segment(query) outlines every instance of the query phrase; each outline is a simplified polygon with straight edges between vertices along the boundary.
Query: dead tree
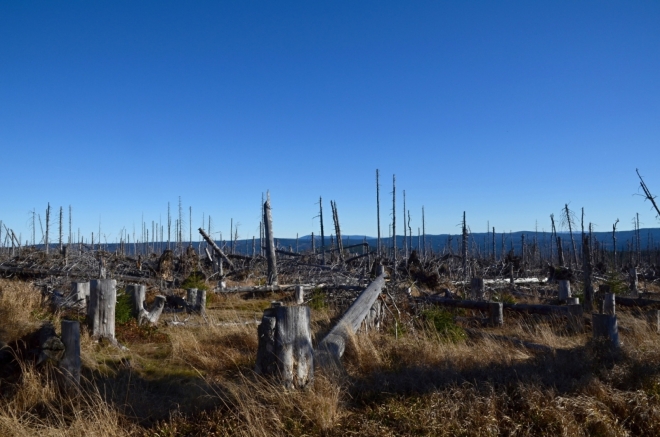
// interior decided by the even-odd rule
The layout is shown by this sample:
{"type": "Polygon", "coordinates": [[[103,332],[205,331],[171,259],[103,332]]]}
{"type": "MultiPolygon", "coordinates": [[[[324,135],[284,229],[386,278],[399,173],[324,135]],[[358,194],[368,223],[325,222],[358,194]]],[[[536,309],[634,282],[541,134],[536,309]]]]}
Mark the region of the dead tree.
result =
{"type": "Polygon", "coordinates": [[[393,220],[392,225],[392,236],[393,258],[393,270],[392,268],[393,275],[393,279],[396,280],[397,276],[397,253],[396,230],[396,198],[395,194],[396,192],[396,188],[395,175],[393,175],[393,189],[392,194],[393,198],[392,215],[393,220]]]}
{"type": "Polygon", "coordinates": [[[589,238],[587,236],[583,236],[583,241],[582,245],[583,249],[583,267],[584,289],[584,309],[587,311],[592,311],[593,307],[594,294],[593,281],[593,264],[589,238]]]}
{"type": "Polygon", "coordinates": [[[381,245],[381,236],[380,215],[380,211],[379,188],[379,171],[380,170],[376,169],[376,177],[377,199],[377,251],[379,258],[382,254],[381,253],[382,248],[381,245]]]}
{"type": "Polygon", "coordinates": [[[235,269],[234,265],[224,252],[220,249],[217,245],[202,228],[199,228],[199,231],[202,236],[205,240],[214,250],[219,256],[221,256],[224,261],[227,262],[232,270],[235,269]]]}
{"type": "Polygon", "coordinates": [[[277,265],[272,224],[272,219],[270,197],[270,195],[268,191],[266,201],[264,204],[264,216],[265,232],[267,248],[266,252],[268,269],[267,274],[267,285],[277,285],[278,281],[277,265]]]}
{"type": "Polygon", "coordinates": [[[344,251],[342,238],[341,233],[340,225],[336,203],[331,200],[331,206],[333,217],[333,219],[337,241],[337,249],[339,254],[339,258],[340,262],[344,263],[344,251]]]}
{"type": "Polygon", "coordinates": [[[50,206],[49,202],[47,207],[46,214],[46,223],[45,244],[45,249],[47,255],[49,252],[49,236],[50,224],[49,226],[50,218],[50,206]]]}
{"type": "Polygon", "coordinates": [[[324,227],[323,223],[322,204],[322,198],[320,195],[319,200],[319,214],[320,226],[321,244],[322,264],[325,265],[325,246],[324,227]]]}
{"type": "Polygon", "coordinates": [[[564,215],[563,220],[568,226],[572,245],[573,257],[574,266],[577,268],[578,264],[576,250],[576,246],[572,230],[574,224],[573,213],[569,209],[566,203],[563,211],[564,215]]]}
{"type": "Polygon", "coordinates": [[[462,257],[463,279],[466,282],[469,275],[468,274],[468,259],[467,261],[468,253],[468,235],[466,223],[466,215],[465,210],[463,214],[462,229],[462,257]]]}
{"type": "Polygon", "coordinates": [[[61,320],[61,324],[62,342],[64,346],[64,354],[62,359],[59,363],[59,366],[62,371],[64,378],[65,387],[77,387],[80,383],[81,364],[80,349],[80,327],[78,321],[61,320]]]}
{"type": "Polygon", "coordinates": [[[649,200],[652,204],[657,213],[657,218],[660,218],[660,209],[656,203],[655,201],[655,197],[653,196],[643,180],[643,179],[639,173],[638,169],[636,169],[637,174],[640,179],[640,185],[643,191],[645,196],[645,200],[649,200]]]}
{"type": "Polygon", "coordinates": [[[619,221],[618,217],[617,219],[613,225],[612,237],[613,241],[613,270],[615,270],[616,272],[617,266],[617,258],[616,231],[616,227],[619,221]]]}
{"type": "Polygon", "coordinates": [[[370,311],[385,284],[385,271],[383,266],[379,266],[378,276],[358,297],[344,314],[335,326],[319,344],[315,353],[315,361],[317,365],[326,367],[340,364],[339,361],[344,352],[346,343],[349,337],[357,331],[370,311]]]}

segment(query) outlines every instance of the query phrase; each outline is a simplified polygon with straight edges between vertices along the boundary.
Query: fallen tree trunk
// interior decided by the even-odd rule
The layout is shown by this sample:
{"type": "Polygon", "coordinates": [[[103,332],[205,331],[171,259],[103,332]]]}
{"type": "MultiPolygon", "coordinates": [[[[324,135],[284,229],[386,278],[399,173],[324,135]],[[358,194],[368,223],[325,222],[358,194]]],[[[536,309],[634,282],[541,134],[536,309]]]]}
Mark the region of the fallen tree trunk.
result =
{"type": "Polygon", "coordinates": [[[637,298],[619,296],[615,296],[615,301],[617,305],[632,307],[636,306],[639,307],[643,307],[656,305],[660,305],[660,300],[656,300],[637,298]]]}
{"type": "Polygon", "coordinates": [[[385,271],[383,267],[379,265],[380,269],[379,276],[361,293],[341,318],[335,326],[319,344],[315,352],[315,362],[320,366],[326,367],[334,365],[337,366],[345,350],[345,346],[346,342],[351,335],[355,334],[370,311],[385,284],[385,271]]]}
{"type": "Polygon", "coordinates": [[[202,228],[199,228],[198,230],[207,243],[213,248],[216,253],[220,256],[227,262],[231,269],[235,269],[235,268],[232,262],[227,256],[217,245],[206,233],[202,228]]]}

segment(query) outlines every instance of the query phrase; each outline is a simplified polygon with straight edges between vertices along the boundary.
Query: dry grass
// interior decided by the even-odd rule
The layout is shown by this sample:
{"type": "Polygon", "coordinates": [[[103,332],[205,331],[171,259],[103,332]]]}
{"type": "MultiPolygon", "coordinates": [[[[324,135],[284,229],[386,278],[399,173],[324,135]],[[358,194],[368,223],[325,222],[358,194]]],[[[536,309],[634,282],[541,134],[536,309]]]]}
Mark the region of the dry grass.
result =
{"type": "Polygon", "coordinates": [[[45,312],[42,306],[42,301],[41,292],[35,287],[28,283],[15,280],[0,279],[0,319],[2,322],[0,325],[0,340],[8,343],[16,340],[33,331],[38,324],[39,319],[43,318],[45,312]]]}
{"type": "MultiPolygon", "coordinates": [[[[285,435],[372,436],[402,435],[491,436],[589,436],[660,435],[660,336],[651,331],[643,318],[623,309],[619,315],[623,348],[616,352],[592,340],[588,326],[582,333],[569,329],[565,320],[506,315],[503,328],[477,329],[488,335],[451,342],[428,324],[411,319],[401,320],[397,339],[390,323],[380,332],[356,335],[347,344],[343,371],[330,375],[318,373],[308,390],[289,391],[252,373],[257,346],[256,324],[226,324],[254,319],[274,296],[248,300],[235,296],[223,296],[214,301],[207,320],[192,316],[193,326],[160,326],[157,333],[133,332],[126,351],[94,342],[83,329],[82,354],[86,382],[82,392],[74,396],[59,392],[51,371],[23,362],[19,379],[12,383],[0,381],[0,435],[98,435],[102,436],[129,435],[165,436],[228,435],[255,436],[285,435]],[[553,352],[537,352],[502,339],[514,338],[551,347],[553,352]]],[[[21,283],[1,282],[0,312],[21,314],[11,319],[13,336],[30,329],[43,316],[37,291],[21,283]],[[12,299],[29,299],[19,306],[12,299]]],[[[313,329],[318,337],[327,331],[335,314],[330,308],[313,311],[313,329]]]]}

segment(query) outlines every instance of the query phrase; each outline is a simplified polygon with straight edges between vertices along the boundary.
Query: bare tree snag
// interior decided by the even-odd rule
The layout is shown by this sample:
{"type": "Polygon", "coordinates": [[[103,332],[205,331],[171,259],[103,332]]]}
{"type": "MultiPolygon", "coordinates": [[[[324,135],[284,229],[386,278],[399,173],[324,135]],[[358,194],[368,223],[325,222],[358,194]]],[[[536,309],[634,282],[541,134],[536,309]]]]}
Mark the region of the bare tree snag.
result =
{"type": "Polygon", "coordinates": [[[115,323],[116,291],[116,280],[112,279],[99,279],[90,282],[90,297],[87,316],[89,325],[92,332],[92,336],[96,338],[107,338],[114,341],[115,337],[115,323]]]}
{"type": "Polygon", "coordinates": [[[587,236],[583,236],[582,249],[583,247],[583,266],[584,288],[584,309],[590,313],[593,309],[594,292],[593,283],[593,264],[590,244],[590,240],[587,236]]]}
{"type": "Polygon", "coordinates": [[[638,169],[636,169],[637,174],[640,179],[640,185],[644,192],[645,197],[646,199],[644,200],[649,200],[652,204],[657,213],[657,217],[660,218],[660,209],[656,203],[655,201],[655,197],[653,196],[643,180],[643,179],[639,173],[638,169]]]}
{"type": "Polygon", "coordinates": [[[305,388],[313,379],[313,351],[311,339],[310,318],[310,309],[306,306],[276,306],[265,310],[262,322],[258,327],[259,341],[257,360],[255,371],[259,374],[278,377],[286,388],[305,388]]]}
{"type": "Polygon", "coordinates": [[[64,354],[62,359],[58,365],[63,372],[65,387],[77,387],[80,383],[81,364],[80,351],[80,327],[78,321],[62,320],[61,324],[62,342],[64,345],[64,354]]]}
{"type": "Polygon", "coordinates": [[[380,208],[379,185],[379,171],[380,170],[376,169],[376,177],[377,199],[377,253],[379,257],[382,256],[381,236],[380,217],[380,208]]]}
{"type": "Polygon", "coordinates": [[[135,319],[139,321],[143,315],[146,311],[144,305],[146,293],[146,286],[137,284],[128,284],[126,287],[126,293],[131,296],[132,308],[132,314],[135,319]]]}
{"type": "Polygon", "coordinates": [[[162,313],[166,301],[166,297],[160,295],[156,297],[154,303],[148,312],[145,311],[144,315],[141,318],[139,324],[146,322],[156,325],[162,313]]]}
{"type": "Polygon", "coordinates": [[[344,263],[344,251],[340,225],[336,203],[331,200],[331,207],[332,211],[336,237],[337,237],[337,249],[339,257],[340,262],[344,263]]]}
{"type": "Polygon", "coordinates": [[[267,276],[267,285],[277,285],[278,281],[277,263],[272,225],[272,219],[270,197],[270,195],[268,191],[266,201],[264,204],[264,215],[265,233],[267,248],[266,252],[268,269],[267,276]]]}

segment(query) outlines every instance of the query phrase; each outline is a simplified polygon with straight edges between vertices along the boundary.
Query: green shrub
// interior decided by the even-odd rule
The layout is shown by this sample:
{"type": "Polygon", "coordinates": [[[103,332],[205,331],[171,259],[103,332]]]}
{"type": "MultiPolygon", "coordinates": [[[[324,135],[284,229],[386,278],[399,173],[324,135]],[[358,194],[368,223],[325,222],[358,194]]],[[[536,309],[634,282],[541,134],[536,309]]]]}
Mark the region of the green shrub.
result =
{"type": "Polygon", "coordinates": [[[195,288],[199,290],[208,290],[208,286],[206,282],[205,276],[200,272],[193,272],[185,279],[181,285],[181,288],[187,289],[190,288],[195,288]]]}
{"type": "Polygon", "coordinates": [[[464,329],[454,323],[454,317],[452,313],[446,310],[438,308],[433,308],[422,311],[422,319],[442,337],[447,340],[455,343],[459,341],[464,340],[467,336],[464,329]]]}
{"type": "Polygon", "coordinates": [[[628,290],[628,286],[626,282],[621,279],[617,271],[613,271],[608,273],[606,282],[604,283],[610,286],[610,292],[617,295],[620,294],[625,294],[628,290]]]}
{"type": "Polygon", "coordinates": [[[115,322],[118,324],[123,324],[129,322],[132,318],[132,297],[123,290],[119,290],[117,294],[117,300],[115,310],[115,322]]]}
{"type": "Polygon", "coordinates": [[[327,305],[325,300],[326,296],[324,292],[320,288],[315,288],[312,293],[311,298],[309,302],[309,307],[314,310],[320,310],[326,307],[327,305]]]}

